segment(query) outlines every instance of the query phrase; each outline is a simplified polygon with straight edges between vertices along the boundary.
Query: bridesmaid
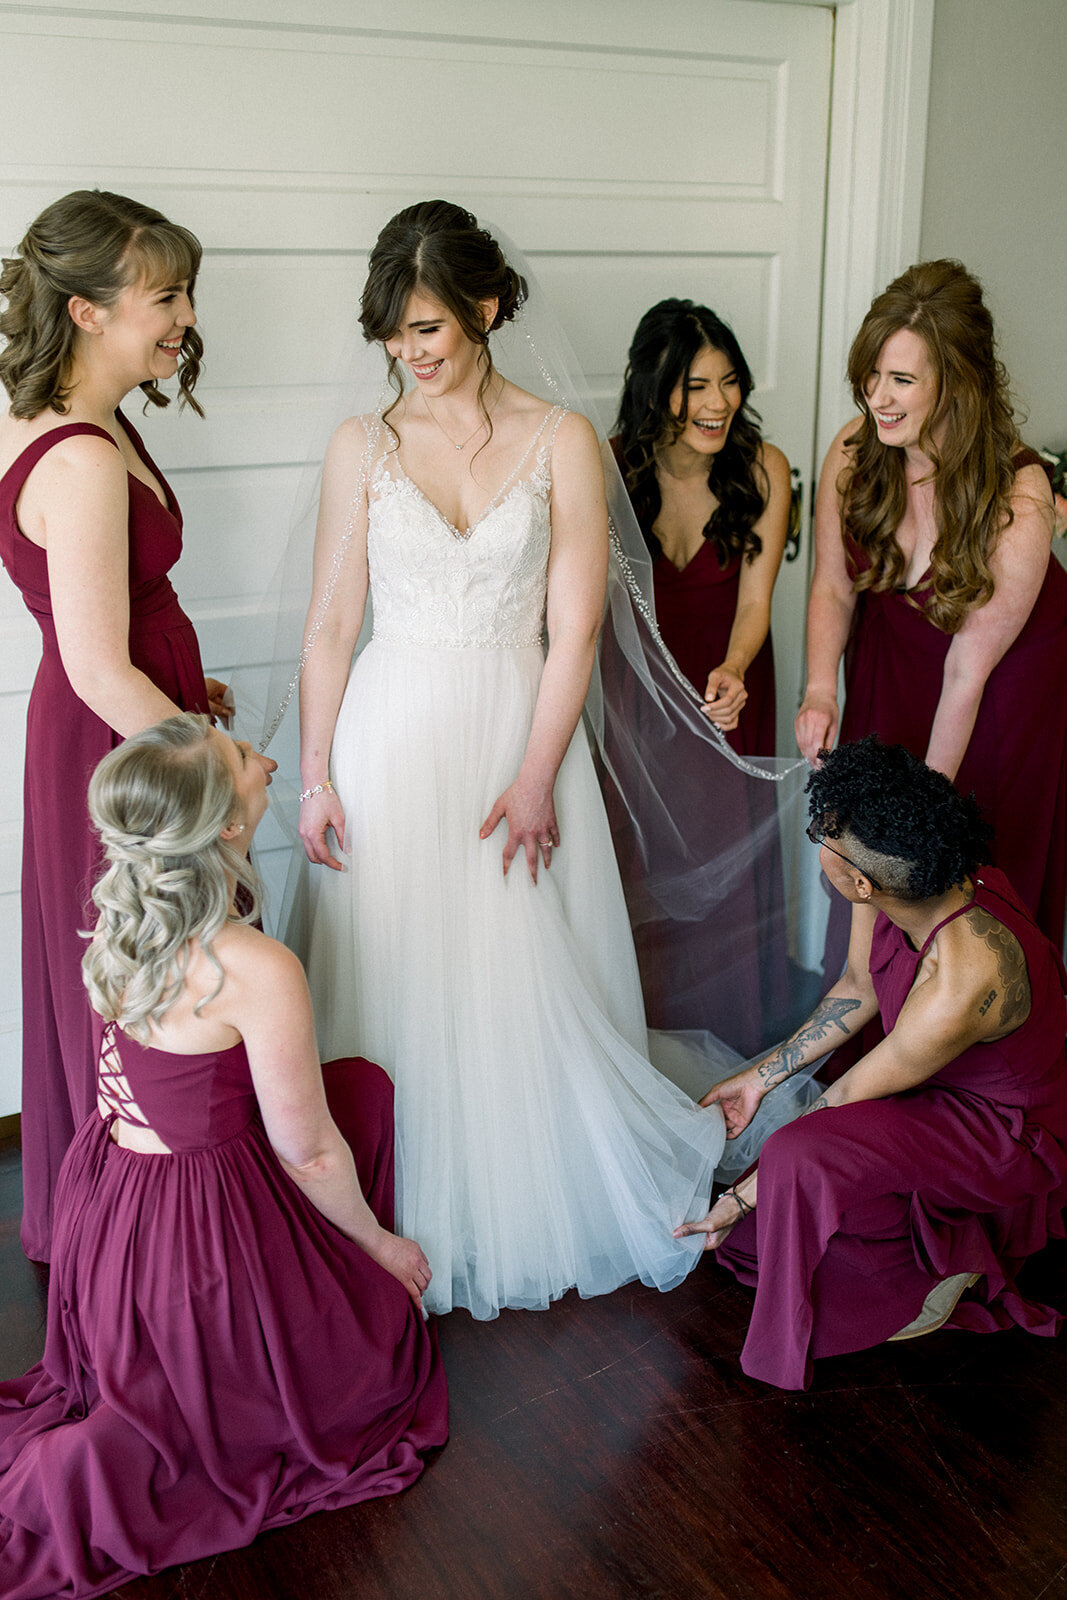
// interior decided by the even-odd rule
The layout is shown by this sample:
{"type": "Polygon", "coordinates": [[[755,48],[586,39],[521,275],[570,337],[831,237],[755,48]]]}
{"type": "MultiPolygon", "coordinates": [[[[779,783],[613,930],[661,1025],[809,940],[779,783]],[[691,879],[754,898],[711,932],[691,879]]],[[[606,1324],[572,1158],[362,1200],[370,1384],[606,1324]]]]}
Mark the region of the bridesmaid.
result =
{"type": "Polygon", "coordinates": [[[203,347],[196,330],[192,296],[202,249],[193,235],[145,205],[107,192],[80,190],[52,203],[31,226],[15,257],[3,261],[0,376],[11,402],[0,422],[0,557],[42,630],[43,655],[30,698],[27,723],[22,890],[24,1250],[36,1260],[49,1258],[53,1189],[64,1152],[95,1101],[95,1055],[80,968],[88,889],[100,860],[84,804],[90,775],[100,758],[121,739],[181,709],[221,710],[222,685],[205,682],[194,630],[178,604],[167,574],[181,553],[181,516],[175,499],[118,404],[133,389],[157,407],[169,404],[158,383],[178,376],[179,403],[203,414],[193,395],[203,347]]]}
{"type": "Polygon", "coordinates": [[[55,1236],[44,1359],[22,1378],[0,1385],[0,1592],[11,1600],[99,1595],[132,1577],[246,1545],[262,1530],[402,1489],[420,1475],[427,1450],[446,1442],[448,1401],[436,1344],[419,1311],[430,1273],[420,1246],[393,1233],[392,1088],[381,1069],[364,1060],[336,1061],[320,1070],[306,981],[297,959],[233,910],[237,884],[257,899],[246,850],[266,805],[269,761],[209,726],[207,718],[184,715],[138,734],[103,759],[88,798],[110,865],[93,894],[101,915],[84,963],[87,988],[105,1023],[98,1102],[75,1136],[57,1186],[55,1236]]]}
{"type": "MultiPolygon", "coordinates": [[[[887,743],[899,743],[973,794],[995,830],[994,857],[1053,944],[1062,942],[1067,891],[1067,574],[1050,555],[1052,496],[1040,459],[1021,443],[1013,417],[1006,374],[996,355],[993,325],[978,283],[957,261],[943,260],[914,265],[875,299],[851,348],[848,372],[859,414],[840,431],[830,449],[819,482],[815,528],[816,562],[808,615],[808,683],[796,723],[797,743],[810,762],[833,743],[838,726],[837,677],[844,653],[846,696],[840,739],[850,742],[874,731],[887,743]]],[[[827,977],[841,971],[847,923],[828,944],[827,977]]]]}
{"type": "Polygon", "coordinates": [[[733,331],[712,310],[688,300],[665,299],[644,313],[631,344],[613,447],[652,558],[657,621],[668,648],[688,678],[704,696],[706,715],[722,728],[739,754],[771,756],[775,751],[775,685],[770,623],[772,593],[786,542],[791,496],[789,464],[781,450],[761,438],[756,413],[748,406],[754,380],[733,331]]]}
{"type": "MultiPolygon", "coordinates": [[[[644,314],[631,343],[613,449],[651,556],[656,616],[666,647],[704,701],[704,711],[742,757],[775,755],[775,678],[770,630],[771,599],[786,540],[791,500],[790,465],[781,450],[762,439],[750,402],[752,374],[732,330],[712,311],[689,300],[664,299],[644,314]]],[[[641,843],[634,841],[631,820],[607,784],[606,798],[633,923],[649,1025],[667,1029],[710,1028],[745,1056],[779,1034],[789,1011],[788,974],[784,960],[786,911],[773,784],[750,784],[714,751],[695,771],[676,765],[663,778],[671,820],[691,851],[686,863],[705,901],[691,919],[662,919],[642,888],[648,879],[671,880],[677,869],[673,833],[649,826],[641,843]],[[709,866],[725,853],[734,864],[728,887],[709,866]],[[761,866],[753,865],[755,840],[761,840],[761,866]]],[[[619,671],[609,626],[600,649],[604,675],[619,671]]],[[[628,736],[641,746],[644,709],[638,695],[628,736]]]]}

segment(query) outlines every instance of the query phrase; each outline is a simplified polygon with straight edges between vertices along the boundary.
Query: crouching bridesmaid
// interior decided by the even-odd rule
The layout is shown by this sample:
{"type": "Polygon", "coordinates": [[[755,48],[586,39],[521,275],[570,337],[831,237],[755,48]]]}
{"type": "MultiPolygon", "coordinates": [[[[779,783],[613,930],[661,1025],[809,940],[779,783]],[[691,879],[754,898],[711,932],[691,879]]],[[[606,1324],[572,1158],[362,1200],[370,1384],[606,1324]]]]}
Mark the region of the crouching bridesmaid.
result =
{"type": "Polygon", "coordinates": [[[378,1067],[356,1058],[319,1067],[306,982],[297,959],[233,909],[238,884],[259,898],[247,847],[265,808],[271,762],[211,727],[206,717],[184,713],[139,733],[103,759],[92,781],[88,801],[109,864],[93,895],[100,917],[83,965],[90,998],[105,1022],[96,1109],[78,1131],[60,1172],[44,1359],[21,1379],[0,1385],[0,1590],[9,1600],[102,1594],[133,1577],[247,1544],[262,1530],[404,1488],[420,1474],[426,1452],[448,1436],[444,1374],[420,1305],[431,1274],[420,1246],[393,1233],[392,1085],[378,1067]]]}

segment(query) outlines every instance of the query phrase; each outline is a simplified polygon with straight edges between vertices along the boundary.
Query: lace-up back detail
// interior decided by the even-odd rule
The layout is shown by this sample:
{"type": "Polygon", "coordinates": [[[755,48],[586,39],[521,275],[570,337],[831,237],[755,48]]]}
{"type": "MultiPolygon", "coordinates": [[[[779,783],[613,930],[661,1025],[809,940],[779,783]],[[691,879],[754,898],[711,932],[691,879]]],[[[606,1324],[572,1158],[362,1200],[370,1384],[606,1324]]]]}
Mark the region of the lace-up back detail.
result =
{"type": "Polygon", "coordinates": [[[97,1089],[98,1093],[98,1108],[102,1116],[115,1115],[121,1120],[143,1129],[150,1129],[150,1124],[135,1100],[126,1076],[117,1046],[117,1029],[115,1023],[108,1023],[104,1028],[98,1065],[97,1089]]]}
{"type": "Polygon", "coordinates": [[[244,1045],[239,1043],[227,1049],[191,1054],[177,1054],[141,1045],[110,1023],[104,1028],[97,1073],[98,1108],[102,1117],[115,1116],[126,1123],[155,1135],[167,1152],[176,1154],[214,1147],[241,1133],[256,1115],[256,1102],[244,1045]]]}
{"type": "Polygon", "coordinates": [[[376,642],[444,648],[519,648],[542,644],[550,541],[551,454],[563,411],[557,406],[547,414],[516,468],[470,529],[461,534],[405,473],[394,451],[383,450],[371,471],[369,484],[368,557],[374,620],[374,638],[376,642]]]}

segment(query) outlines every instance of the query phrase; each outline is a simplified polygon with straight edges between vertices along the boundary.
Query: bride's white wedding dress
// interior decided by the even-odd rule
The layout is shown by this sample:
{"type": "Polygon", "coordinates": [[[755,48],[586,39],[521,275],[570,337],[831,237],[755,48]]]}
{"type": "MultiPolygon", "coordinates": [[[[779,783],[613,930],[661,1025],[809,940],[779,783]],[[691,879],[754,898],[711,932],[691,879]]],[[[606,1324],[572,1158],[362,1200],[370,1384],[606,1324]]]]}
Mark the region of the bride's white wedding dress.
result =
{"type": "Polygon", "coordinates": [[[695,1265],[703,1240],[673,1241],[672,1226],[705,1212],[724,1136],[720,1114],[703,1110],[650,1066],[637,966],[609,830],[584,730],[580,724],[556,778],[555,801],[562,843],[534,886],[521,853],[504,878],[501,861],[505,824],[486,842],[477,833],[494,800],[514,781],[524,755],[544,660],[542,639],[550,542],[551,452],[562,411],[551,411],[515,472],[468,533],[460,534],[405,474],[379,421],[368,419],[373,459],[368,475],[368,549],[374,632],[351,673],[335,730],[330,771],[347,820],[346,872],[312,872],[305,954],[324,1058],[358,1051],[380,1062],[396,1081],[397,1226],[424,1246],[434,1274],[426,1305],[440,1313],[458,1304],[487,1319],[504,1306],[538,1308],[575,1286],[587,1297],[635,1279],[669,1290],[695,1265]]]}

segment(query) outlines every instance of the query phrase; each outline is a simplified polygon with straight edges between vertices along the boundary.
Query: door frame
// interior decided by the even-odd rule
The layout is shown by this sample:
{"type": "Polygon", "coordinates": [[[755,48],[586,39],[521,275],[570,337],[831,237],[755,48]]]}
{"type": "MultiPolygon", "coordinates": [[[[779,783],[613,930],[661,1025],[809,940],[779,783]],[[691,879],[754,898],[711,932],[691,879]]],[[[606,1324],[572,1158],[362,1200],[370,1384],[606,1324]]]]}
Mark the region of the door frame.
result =
{"type": "MultiPolygon", "coordinates": [[[[834,47],[828,165],[815,461],[819,465],[851,405],[844,379],[848,348],[874,294],[919,257],[935,0],[839,0],[834,6],[834,47]]],[[[788,0],[792,3],[809,4],[820,0],[788,0]]]]}

